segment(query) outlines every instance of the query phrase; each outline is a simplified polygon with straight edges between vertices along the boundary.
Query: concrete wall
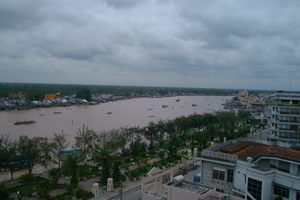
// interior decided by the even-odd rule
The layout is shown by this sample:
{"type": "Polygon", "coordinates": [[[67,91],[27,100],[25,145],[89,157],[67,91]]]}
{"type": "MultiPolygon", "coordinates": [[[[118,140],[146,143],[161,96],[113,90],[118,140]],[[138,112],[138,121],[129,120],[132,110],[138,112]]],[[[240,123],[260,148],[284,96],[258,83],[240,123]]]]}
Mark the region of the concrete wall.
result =
{"type": "Polygon", "coordinates": [[[227,170],[229,169],[233,169],[234,171],[234,167],[224,165],[210,162],[206,161],[203,161],[202,164],[202,184],[205,185],[218,188],[224,190],[225,193],[232,193],[233,185],[233,183],[227,182],[227,170]],[[214,167],[216,169],[221,169],[225,171],[225,179],[224,181],[220,180],[217,180],[213,179],[213,171],[214,167]]]}

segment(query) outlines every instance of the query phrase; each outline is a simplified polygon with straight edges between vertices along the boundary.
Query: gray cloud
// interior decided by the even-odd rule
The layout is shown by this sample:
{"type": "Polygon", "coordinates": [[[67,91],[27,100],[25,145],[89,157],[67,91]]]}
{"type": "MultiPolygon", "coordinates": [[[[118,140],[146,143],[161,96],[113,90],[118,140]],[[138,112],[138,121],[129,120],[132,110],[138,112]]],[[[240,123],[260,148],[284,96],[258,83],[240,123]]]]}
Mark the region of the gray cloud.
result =
{"type": "Polygon", "coordinates": [[[297,81],[300,77],[300,18],[298,14],[300,7],[300,1],[294,0],[241,1],[235,0],[188,1],[174,0],[163,1],[157,0],[144,1],[130,0],[88,0],[84,1],[62,0],[1,0],[0,8],[0,81],[44,82],[143,85],[155,85],[197,87],[280,89],[288,89],[288,75],[292,74],[293,89],[300,89],[297,81]]]}

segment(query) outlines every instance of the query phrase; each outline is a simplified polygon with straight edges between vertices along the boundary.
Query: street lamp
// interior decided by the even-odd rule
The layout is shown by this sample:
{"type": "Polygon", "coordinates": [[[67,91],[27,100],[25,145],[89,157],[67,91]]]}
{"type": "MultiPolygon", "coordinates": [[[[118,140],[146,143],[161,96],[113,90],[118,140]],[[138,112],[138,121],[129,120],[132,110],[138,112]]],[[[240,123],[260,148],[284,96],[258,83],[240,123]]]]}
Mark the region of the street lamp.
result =
{"type": "Polygon", "coordinates": [[[17,199],[20,200],[22,199],[20,191],[17,191],[17,199]]]}

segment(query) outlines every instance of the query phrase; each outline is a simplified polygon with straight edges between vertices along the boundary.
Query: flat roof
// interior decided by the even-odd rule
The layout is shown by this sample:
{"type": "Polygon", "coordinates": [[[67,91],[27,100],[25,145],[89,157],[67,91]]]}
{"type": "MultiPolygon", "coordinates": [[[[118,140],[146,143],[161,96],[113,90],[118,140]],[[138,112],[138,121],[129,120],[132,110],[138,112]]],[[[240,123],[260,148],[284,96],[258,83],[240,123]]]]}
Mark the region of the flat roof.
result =
{"type": "Polygon", "coordinates": [[[177,185],[173,185],[173,186],[184,189],[185,190],[187,190],[201,195],[202,194],[203,194],[209,191],[209,188],[202,186],[198,185],[200,184],[195,183],[191,183],[184,181],[182,183],[177,185]]]}
{"type": "Polygon", "coordinates": [[[299,149],[295,149],[278,146],[272,146],[264,144],[252,142],[238,142],[233,144],[229,144],[215,151],[219,151],[225,153],[233,154],[237,156],[239,160],[243,160],[245,161],[247,157],[251,157],[254,159],[263,156],[268,156],[279,157],[285,159],[292,160],[300,162],[300,151],[299,149]]]}

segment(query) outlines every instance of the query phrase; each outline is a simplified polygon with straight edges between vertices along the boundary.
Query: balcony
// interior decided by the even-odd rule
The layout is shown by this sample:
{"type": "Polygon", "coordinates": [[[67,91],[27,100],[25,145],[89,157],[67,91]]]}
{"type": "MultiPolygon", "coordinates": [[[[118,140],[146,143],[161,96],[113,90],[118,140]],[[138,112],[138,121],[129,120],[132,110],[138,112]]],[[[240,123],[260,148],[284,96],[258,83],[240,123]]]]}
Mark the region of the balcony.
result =
{"type": "Polygon", "coordinates": [[[300,104],[284,104],[274,103],[269,105],[276,106],[289,107],[300,107],[300,104]]]}
{"type": "Polygon", "coordinates": [[[300,129],[296,129],[288,128],[279,127],[279,130],[290,131],[294,131],[292,132],[298,131],[299,133],[300,129]]]}
{"type": "Polygon", "coordinates": [[[289,123],[300,123],[300,120],[279,120],[280,122],[289,123]]]}
{"type": "Polygon", "coordinates": [[[280,114],[290,114],[290,112],[282,111],[280,111],[280,114]]]}

